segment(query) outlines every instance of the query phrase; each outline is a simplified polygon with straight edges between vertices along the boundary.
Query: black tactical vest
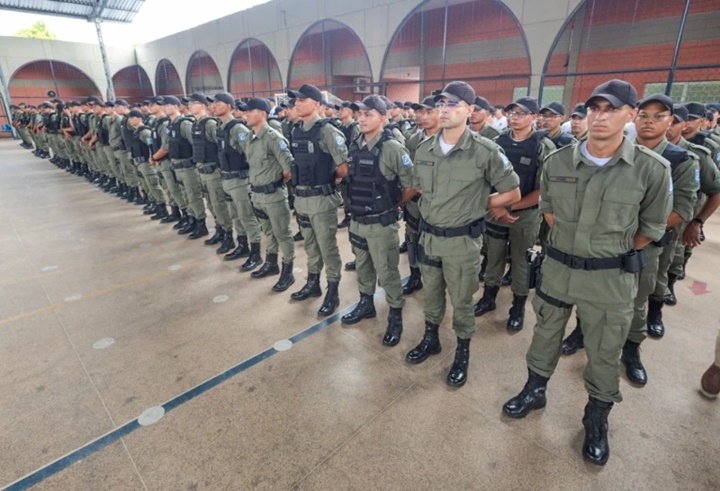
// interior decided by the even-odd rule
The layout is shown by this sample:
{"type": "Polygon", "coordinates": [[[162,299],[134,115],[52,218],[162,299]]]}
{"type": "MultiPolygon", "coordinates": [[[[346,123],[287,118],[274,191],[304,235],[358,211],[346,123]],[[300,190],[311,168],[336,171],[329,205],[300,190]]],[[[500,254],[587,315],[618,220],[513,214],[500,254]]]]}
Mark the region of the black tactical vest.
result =
{"type": "Polygon", "coordinates": [[[128,115],[124,115],[120,123],[121,136],[122,142],[122,146],[124,150],[131,150],[133,142],[133,131],[128,126],[128,115]]]}
{"type": "Polygon", "coordinates": [[[522,196],[525,196],[536,189],[536,180],[539,162],[538,158],[542,138],[547,136],[547,131],[536,131],[520,143],[512,139],[510,131],[503,132],[495,141],[498,145],[502,147],[508,159],[511,163],[520,180],[520,188],[522,196]]]}
{"type": "Polygon", "coordinates": [[[161,117],[153,122],[152,131],[152,138],[151,151],[154,155],[162,146],[162,141],[159,129],[165,121],[169,121],[169,117],[161,117]]]}
{"type": "Polygon", "coordinates": [[[383,143],[387,140],[392,138],[388,131],[384,131],[380,140],[372,150],[368,150],[367,145],[360,149],[355,141],[351,144],[348,161],[349,171],[346,179],[348,196],[347,211],[353,215],[358,216],[374,215],[383,213],[394,209],[400,201],[402,188],[398,177],[388,181],[380,170],[379,162],[383,143]]]}
{"type": "Polygon", "coordinates": [[[130,149],[132,158],[137,162],[143,162],[148,160],[150,155],[150,148],[147,143],[140,138],[140,132],[146,129],[151,130],[146,126],[141,126],[135,130],[132,135],[133,137],[130,149]]]}
{"type": "Polygon", "coordinates": [[[103,115],[98,119],[96,119],[96,126],[98,139],[98,143],[105,145],[109,145],[109,130],[105,126],[103,122],[110,115],[103,115]]]}
{"type": "Polygon", "coordinates": [[[662,153],[662,157],[669,161],[671,165],[671,169],[674,171],[677,166],[688,159],[688,152],[684,149],[680,147],[670,143],[668,143],[662,153]]]}
{"type": "Polygon", "coordinates": [[[359,124],[355,121],[351,121],[351,122],[348,126],[342,125],[339,127],[340,131],[344,134],[347,147],[349,148],[352,142],[352,135],[354,128],[359,124]]]}
{"type": "Polygon", "coordinates": [[[218,154],[218,147],[216,143],[207,139],[205,135],[205,129],[207,122],[214,118],[207,117],[193,124],[192,129],[192,137],[193,141],[192,148],[192,154],[193,160],[197,163],[212,163],[216,162],[218,154]]]}
{"type": "Polygon", "coordinates": [[[554,138],[547,137],[553,142],[557,149],[559,149],[574,143],[574,139],[572,135],[562,131],[554,138]]]}
{"type": "Polygon", "coordinates": [[[293,129],[292,153],[294,158],[292,177],[293,185],[312,186],[318,186],[334,183],[334,161],[331,155],[320,148],[321,134],[322,127],[329,122],[326,118],[315,122],[311,129],[305,133],[299,125],[293,129]]]}
{"type": "Polygon", "coordinates": [[[239,152],[230,145],[230,137],[232,128],[238,124],[242,124],[240,120],[235,119],[228,122],[224,129],[220,123],[216,129],[216,133],[218,148],[218,160],[222,171],[231,172],[247,172],[249,167],[244,153],[239,152]]]}
{"type": "Polygon", "coordinates": [[[193,120],[187,117],[179,116],[167,126],[169,149],[168,147],[170,159],[185,160],[193,157],[193,146],[181,135],[181,122],[188,121],[192,122],[193,120]]]}

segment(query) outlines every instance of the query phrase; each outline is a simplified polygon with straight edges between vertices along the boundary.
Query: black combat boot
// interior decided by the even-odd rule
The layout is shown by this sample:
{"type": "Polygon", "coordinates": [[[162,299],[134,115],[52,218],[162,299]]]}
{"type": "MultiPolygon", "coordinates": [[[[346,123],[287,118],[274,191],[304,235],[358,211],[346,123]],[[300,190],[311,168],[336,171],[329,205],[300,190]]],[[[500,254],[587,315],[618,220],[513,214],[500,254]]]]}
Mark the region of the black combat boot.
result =
{"type": "Polygon", "coordinates": [[[134,201],[134,204],[139,206],[141,205],[145,205],[148,203],[148,199],[144,192],[139,188],[136,189],[137,192],[136,197],[134,201]]]}
{"type": "Polygon", "coordinates": [[[184,228],[187,223],[189,216],[186,209],[182,209],[181,212],[181,216],[178,222],[173,225],[173,229],[175,230],[179,230],[183,228],[184,228]]]}
{"type": "Polygon", "coordinates": [[[492,311],[496,310],[496,298],[499,291],[499,287],[495,286],[490,286],[486,284],[484,287],[484,292],[482,298],[478,301],[474,307],[474,316],[481,316],[486,313],[492,311]]]}
{"type": "Polygon", "coordinates": [[[646,371],[641,361],[639,349],[641,343],[636,343],[627,339],[622,350],[621,362],[625,365],[627,378],[632,383],[643,386],[647,384],[647,376],[646,371]]]}
{"type": "Polygon", "coordinates": [[[563,340],[562,345],[562,353],[569,356],[575,353],[580,349],[584,349],[584,336],[581,329],[579,317],[577,320],[577,325],[573,331],[563,340]]]}
{"type": "Polygon", "coordinates": [[[504,276],[501,278],[500,285],[502,287],[510,286],[512,283],[512,266],[511,264],[504,276]]]}
{"type": "MultiPolygon", "coordinates": [[[[260,251],[260,243],[250,243],[250,249],[249,256],[246,262],[240,267],[240,271],[243,272],[251,271],[264,262],[263,261],[260,251]]],[[[275,255],[275,267],[277,270],[277,255],[275,255]]]]}
{"type": "Polygon", "coordinates": [[[485,255],[482,260],[479,275],[479,280],[480,282],[484,282],[487,266],[488,262],[487,255],[485,255]]]}
{"type": "MultiPolygon", "coordinates": [[[[277,253],[268,253],[265,261],[263,265],[259,270],[252,273],[251,276],[253,278],[262,278],[267,276],[279,274],[280,272],[277,262],[278,257],[277,253]]],[[[252,244],[251,246],[251,258],[252,256],[252,244]]],[[[244,264],[241,268],[242,271],[245,266],[244,264]]]]}
{"type": "Polygon", "coordinates": [[[223,240],[221,243],[220,247],[216,250],[216,254],[226,254],[230,251],[235,247],[235,243],[231,231],[226,230],[224,234],[223,240]]]}
{"type": "Polygon", "coordinates": [[[527,296],[522,296],[513,294],[513,299],[512,306],[509,312],[509,318],[506,326],[509,331],[518,331],[522,330],[524,323],[525,304],[527,300],[527,296]]]}
{"type": "Polygon", "coordinates": [[[235,260],[240,258],[249,256],[250,250],[248,245],[248,241],[247,236],[237,235],[237,247],[231,252],[224,257],[224,260],[229,261],[235,260]]]}
{"type": "Polygon", "coordinates": [[[388,323],[385,334],[383,338],[383,345],[388,346],[396,346],[400,341],[403,329],[402,308],[396,308],[390,307],[388,318],[388,323]]]}
{"type": "Polygon", "coordinates": [[[328,281],[328,285],[327,292],[325,298],[321,307],[318,311],[318,315],[323,316],[328,316],[333,314],[339,305],[339,294],[338,292],[339,282],[335,281],[328,281]]]}
{"type": "Polygon", "coordinates": [[[143,208],[143,214],[146,215],[152,215],[156,213],[157,211],[157,206],[158,206],[155,202],[151,201],[143,208]]]}
{"type": "Polygon", "coordinates": [[[117,189],[115,192],[116,196],[121,197],[125,191],[125,184],[121,182],[117,184],[117,189]]]}
{"type": "Polygon", "coordinates": [[[112,185],[106,191],[110,194],[116,194],[119,189],[118,184],[115,178],[113,176],[110,181],[111,181],[112,185]]]}
{"type": "Polygon", "coordinates": [[[415,268],[411,267],[410,276],[407,282],[404,286],[402,291],[404,295],[409,295],[423,288],[423,284],[421,278],[421,273],[419,268],[415,268]]]}
{"type": "Polygon", "coordinates": [[[356,269],[356,261],[351,261],[347,263],[346,263],[344,267],[346,271],[355,271],[356,269]]]}
{"type": "Polygon", "coordinates": [[[300,231],[297,233],[292,237],[294,242],[296,242],[304,240],[304,238],[301,231],[300,231]]]}
{"type": "Polygon", "coordinates": [[[320,286],[320,275],[315,273],[309,273],[308,275],[306,284],[298,291],[291,294],[291,300],[301,301],[311,297],[320,297],[322,294],[322,290],[320,286]]]}
{"type": "Polygon", "coordinates": [[[677,303],[677,299],[674,291],[674,287],[676,282],[678,278],[675,274],[668,274],[668,280],[667,287],[669,292],[666,296],[664,300],[665,305],[671,306],[675,306],[677,303]]]}
{"type": "Polygon", "coordinates": [[[128,191],[126,199],[127,202],[132,203],[138,198],[138,192],[136,188],[128,186],[128,191]]]}
{"type": "Polygon", "coordinates": [[[160,220],[162,224],[178,222],[181,218],[180,210],[178,206],[174,205],[172,206],[171,207],[171,211],[167,216],[160,220]]]}
{"type": "Polygon", "coordinates": [[[408,250],[407,241],[404,241],[399,247],[399,253],[402,254],[407,252],[408,250]]]}
{"type": "Polygon", "coordinates": [[[205,219],[195,219],[196,224],[195,227],[188,237],[190,240],[194,240],[209,235],[209,233],[206,226],[205,219]]]}
{"type": "Polygon", "coordinates": [[[651,298],[648,299],[647,324],[647,334],[651,337],[658,339],[664,337],[665,329],[662,317],[662,308],[664,304],[664,300],[658,300],[651,298]]]}
{"type": "Polygon", "coordinates": [[[184,235],[192,233],[195,229],[197,222],[195,218],[191,216],[188,216],[185,225],[178,230],[178,234],[180,235],[184,235]]]}
{"type": "Polygon", "coordinates": [[[608,426],[608,416],[613,406],[613,402],[604,402],[590,397],[584,413],[583,424],[585,428],[585,437],[583,445],[583,457],[591,463],[598,465],[605,465],[609,457],[608,426]]]}
{"type": "Polygon", "coordinates": [[[223,241],[225,234],[225,230],[221,226],[216,224],[215,231],[214,235],[210,238],[204,241],[204,245],[215,245],[220,243],[223,241]]]}
{"type": "Polygon", "coordinates": [[[518,395],[506,402],[503,408],[503,412],[510,417],[518,419],[523,418],[532,410],[545,407],[546,403],[546,390],[548,379],[528,369],[528,379],[523,389],[518,395]]]}
{"type": "Polygon", "coordinates": [[[376,309],[375,311],[373,296],[361,293],[359,301],[355,309],[341,318],[341,323],[348,325],[356,324],[357,323],[364,319],[376,317],[376,309]]]}
{"type": "Polygon", "coordinates": [[[426,360],[431,355],[439,354],[442,349],[439,338],[439,325],[426,321],[424,336],[418,345],[407,353],[406,358],[406,362],[413,364],[419,364],[426,360]]]}
{"type": "Polygon", "coordinates": [[[469,361],[469,351],[470,339],[462,339],[458,337],[454,362],[447,376],[447,384],[454,387],[461,387],[467,382],[467,372],[469,361]]]}
{"type": "Polygon", "coordinates": [[[280,277],[277,282],[271,289],[275,292],[283,292],[287,290],[291,285],[295,283],[295,280],[293,272],[293,262],[287,263],[283,262],[280,277]]]}
{"type": "Polygon", "coordinates": [[[155,214],[151,216],[151,220],[160,220],[165,218],[168,217],[167,206],[163,203],[156,205],[156,212],[155,214]]]}

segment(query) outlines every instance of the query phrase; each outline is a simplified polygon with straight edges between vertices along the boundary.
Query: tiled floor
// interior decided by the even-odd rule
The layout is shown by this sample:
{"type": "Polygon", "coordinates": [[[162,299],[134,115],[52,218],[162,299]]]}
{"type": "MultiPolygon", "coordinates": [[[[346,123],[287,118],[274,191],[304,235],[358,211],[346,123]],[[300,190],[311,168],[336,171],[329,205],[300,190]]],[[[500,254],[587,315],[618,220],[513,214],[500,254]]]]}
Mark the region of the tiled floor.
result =
{"type": "MultiPolygon", "coordinates": [[[[423,328],[422,291],[407,300],[404,340],[394,349],[380,345],[388,306],[378,299],[378,318],[343,328],[337,320],[311,332],[288,351],[269,350],[269,355],[205,391],[192,388],[321,321],[315,314],[322,298],[293,305],[288,293],[276,294],[269,290],[276,279],[254,280],[236,270],[240,262],[223,262],[200,241],[190,241],[142,215],[139,208],[121,201],[5,140],[0,142],[0,430],[0,487],[31,474],[36,489],[59,490],[290,490],[709,490],[720,489],[720,407],[698,395],[699,377],[711,362],[720,312],[716,294],[720,286],[720,219],[714,216],[706,228],[708,239],[695,253],[686,280],[678,284],[679,306],[664,309],[668,333],[662,341],[647,340],[642,351],[651,382],[640,390],[621,380],[625,401],[610,414],[612,459],[604,469],[591,466],[581,460],[584,352],[562,360],[550,385],[548,407],[517,422],[501,416],[501,404],[520,389],[525,379],[524,355],[531,338],[534,316],[530,310],[524,331],[510,336],[503,327],[512,294],[503,288],[497,312],[478,320],[478,335],[473,341],[469,384],[453,391],[443,382],[453,357],[454,339],[447,320],[442,327],[443,353],[416,367],[405,364],[403,355],[418,342],[423,328]],[[153,426],[140,426],[118,438],[118,428],[134,420],[146,409],[172,400],[174,408],[153,426]],[[710,293],[695,295],[690,289],[694,282],[705,282],[710,293]],[[95,342],[110,337],[115,342],[104,349],[94,349],[95,342]],[[106,446],[96,444],[104,434],[112,435],[106,446]],[[212,301],[221,294],[230,297],[224,304],[212,301]],[[69,460],[47,466],[68,453],[69,460]]],[[[342,309],[358,299],[354,273],[345,273],[341,285],[342,309]]],[[[296,291],[305,280],[305,256],[301,242],[298,247],[296,291]]],[[[343,261],[352,259],[346,233],[339,234],[343,261]]],[[[408,272],[405,256],[400,259],[403,276],[408,272]]]]}

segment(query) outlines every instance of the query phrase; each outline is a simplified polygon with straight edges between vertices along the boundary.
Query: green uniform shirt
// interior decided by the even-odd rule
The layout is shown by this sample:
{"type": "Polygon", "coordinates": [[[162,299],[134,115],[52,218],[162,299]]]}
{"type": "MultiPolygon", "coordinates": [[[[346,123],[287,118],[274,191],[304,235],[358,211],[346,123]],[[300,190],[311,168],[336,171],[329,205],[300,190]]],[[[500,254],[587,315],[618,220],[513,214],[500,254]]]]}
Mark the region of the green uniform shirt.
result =
{"type": "Polygon", "coordinates": [[[499,136],[500,132],[494,127],[486,122],[485,123],[482,128],[477,133],[489,139],[493,140],[499,136]]]}
{"type": "Polygon", "coordinates": [[[677,145],[695,154],[698,158],[700,181],[700,190],[703,194],[708,195],[720,193],[720,172],[712,160],[710,151],[704,147],[699,145],[693,144],[681,137],[677,145]]]}
{"type": "MultiPolygon", "coordinates": [[[[625,137],[621,146],[609,162],[600,167],[582,155],[580,144],[565,147],[551,154],[545,162],[541,182],[540,212],[553,214],[554,223],[549,232],[548,244],[565,253],[586,258],[603,258],[618,257],[632,250],[634,235],[641,234],[657,241],[664,235],[668,216],[671,210],[673,189],[669,163],[645,147],[636,146],[625,137]]],[[[624,304],[636,297],[638,275],[627,273],[620,269],[588,271],[570,268],[546,256],[543,264],[542,291],[559,300],[573,303],[573,299],[608,304],[624,304]]]]}
{"type": "MultiPolygon", "coordinates": [[[[252,135],[252,131],[243,123],[236,124],[230,131],[229,140],[230,146],[237,151],[244,154],[246,144],[252,135]]],[[[221,128],[225,129],[228,124],[236,119],[231,117],[228,121],[221,123],[221,128]]]]}
{"type": "MultiPolygon", "coordinates": [[[[519,186],[519,179],[500,147],[493,142],[474,133],[466,127],[464,133],[456,145],[444,156],[441,150],[439,140],[442,134],[442,130],[419,144],[414,163],[416,182],[416,188],[422,192],[419,205],[422,218],[430,225],[443,228],[465,226],[485,217],[491,186],[502,194],[511,191],[519,186]]],[[[479,241],[468,236],[454,237],[439,237],[426,233],[421,238],[426,254],[437,256],[467,254],[468,247],[480,247],[479,241]]]]}
{"type": "Polygon", "coordinates": [[[349,125],[342,124],[343,128],[347,129],[349,127],[351,128],[350,133],[350,138],[348,142],[347,143],[349,148],[349,146],[350,142],[355,141],[359,138],[361,133],[360,132],[359,125],[355,121],[351,120],[349,125]]]}
{"type": "MultiPolygon", "coordinates": [[[[142,143],[142,144],[146,145],[150,147],[152,143],[152,131],[149,127],[145,126],[140,126],[140,128],[135,131],[135,135],[142,143]]],[[[153,152],[149,151],[151,157],[153,152]]]]}
{"type": "MultiPolygon", "coordinates": [[[[406,142],[406,147],[412,161],[415,161],[415,157],[417,149],[421,142],[422,142],[429,138],[426,135],[424,130],[418,130],[408,138],[406,142]]],[[[417,200],[412,202],[412,200],[407,202],[405,206],[409,213],[414,217],[418,217],[420,213],[417,200]]],[[[419,196],[417,196],[418,200],[419,196]]]]}
{"type": "Polygon", "coordinates": [[[283,134],[282,122],[279,119],[275,118],[268,118],[267,122],[269,126],[273,129],[277,131],[281,134],[283,134]]]}
{"type": "MultiPolygon", "coordinates": [[[[250,184],[256,186],[261,186],[277,182],[282,178],[282,171],[291,171],[293,158],[288,146],[287,140],[277,131],[266,124],[256,133],[251,135],[246,143],[245,151],[250,170],[250,184]]],[[[276,193],[271,194],[253,193],[253,201],[259,203],[269,203],[284,200],[286,193],[276,193]]]]}
{"type": "MultiPolygon", "coordinates": [[[[386,140],[382,143],[382,147],[379,158],[379,168],[383,176],[388,180],[399,178],[402,188],[414,188],[413,167],[412,161],[404,146],[392,138],[386,140]]],[[[357,142],[360,149],[366,148],[371,152],[379,142],[383,136],[383,132],[381,132],[368,142],[365,141],[364,136],[361,135],[357,142]]]]}
{"type": "Polygon", "coordinates": [[[123,117],[117,114],[109,115],[104,121],[105,125],[108,130],[109,136],[109,145],[112,149],[120,146],[122,142],[122,137],[120,127],[120,123],[122,118],[123,117]]]}
{"type": "MultiPolygon", "coordinates": [[[[168,128],[170,123],[170,119],[165,119],[162,123],[158,125],[157,130],[157,134],[159,135],[161,144],[161,148],[165,148],[165,149],[169,148],[169,133],[168,128]]],[[[167,155],[161,160],[166,160],[169,158],[167,155]]]]}

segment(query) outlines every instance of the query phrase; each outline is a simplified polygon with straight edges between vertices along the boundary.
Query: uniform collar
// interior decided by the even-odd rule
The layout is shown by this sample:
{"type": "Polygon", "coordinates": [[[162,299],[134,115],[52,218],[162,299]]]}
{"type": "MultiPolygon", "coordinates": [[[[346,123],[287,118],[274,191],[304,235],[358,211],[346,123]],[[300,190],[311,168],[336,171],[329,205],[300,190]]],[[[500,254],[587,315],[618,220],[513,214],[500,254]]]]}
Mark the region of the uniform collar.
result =
{"type": "Polygon", "coordinates": [[[669,141],[665,137],[656,147],[649,149],[656,153],[660,155],[662,155],[662,154],[669,143],[669,141]]]}
{"type": "Polygon", "coordinates": [[[360,136],[359,139],[360,142],[364,142],[366,147],[368,150],[372,150],[378,143],[383,136],[383,131],[380,131],[377,135],[368,142],[365,140],[365,136],[363,135],[360,136]]]}
{"type": "Polygon", "coordinates": [[[430,145],[430,149],[437,157],[446,157],[450,155],[458,149],[467,150],[471,147],[472,131],[466,125],[464,132],[457,144],[454,146],[448,154],[443,154],[438,141],[443,133],[443,129],[441,129],[432,137],[432,142],[430,145]]]}
{"type": "MultiPolygon", "coordinates": [[[[623,141],[619,149],[615,153],[609,162],[604,167],[613,166],[621,160],[632,166],[634,165],[635,145],[627,137],[623,137],[623,141]]],[[[580,162],[591,164],[583,155],[581,149],[581,142],[575,145],[573,152],[573,162],[576,169],[580,162]]]]}
{"type": "Polygon", "coordinates": [[[302,129],[305,132],[309,131],[321,118],[316,114],[310,122],[311,123],[307,123],[303,122],[302,129]]]}
{"type": "Polygon", "coordinates": [[[258,139],[262,137],[268,130],[269,126],[266,122],[261,128],[258,132],[258,133],[254,135],[252,139],[258,139]]]}

